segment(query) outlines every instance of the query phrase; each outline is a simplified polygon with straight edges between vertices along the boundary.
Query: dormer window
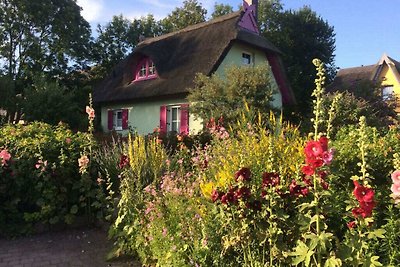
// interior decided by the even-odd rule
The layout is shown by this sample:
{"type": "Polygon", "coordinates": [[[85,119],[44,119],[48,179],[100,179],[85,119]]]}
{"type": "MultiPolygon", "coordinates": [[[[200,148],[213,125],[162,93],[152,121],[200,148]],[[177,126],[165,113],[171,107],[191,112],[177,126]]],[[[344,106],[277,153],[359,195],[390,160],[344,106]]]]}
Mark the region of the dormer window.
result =
{"type": "Polygon", "coordinates": [[[145,58],[141,60],[137,66],[135,77],[134,81],[141,80],[151,79],[157,77],[155,65],[152,60],[148,58],[145,58]]]}

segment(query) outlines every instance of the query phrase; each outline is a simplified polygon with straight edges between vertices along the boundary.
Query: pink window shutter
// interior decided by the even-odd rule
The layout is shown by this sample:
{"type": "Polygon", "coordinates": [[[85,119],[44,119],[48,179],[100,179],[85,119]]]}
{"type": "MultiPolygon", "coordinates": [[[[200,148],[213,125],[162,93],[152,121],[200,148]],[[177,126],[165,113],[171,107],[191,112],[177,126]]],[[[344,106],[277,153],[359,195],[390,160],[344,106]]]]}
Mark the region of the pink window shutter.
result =
{"type": "Polygon", "coordinates": [[[167,108],[164,104],[164,106],[160,106],[160,123],[159,128],[160,126],[160,132],[162,133],[166,133],[167,131],[167,108]]]}
{"type": "Polygon", "coordinates": [[[180,129],[180,133],[187,134],[189,133],[189,105],[187,104],[182,104],[181,107],[181,119],[180,117],[181,122],[180,129]]]}
{"type": "Polygon", "coordinates": [[[112,130],[113,128],[113,110],[108,110],[108,130],[112,130]]]}
{"type": "Polygon", "coordinates": [[[128,129],[128,109],[123,109],[122,112],[122,129],[128,129]]]}

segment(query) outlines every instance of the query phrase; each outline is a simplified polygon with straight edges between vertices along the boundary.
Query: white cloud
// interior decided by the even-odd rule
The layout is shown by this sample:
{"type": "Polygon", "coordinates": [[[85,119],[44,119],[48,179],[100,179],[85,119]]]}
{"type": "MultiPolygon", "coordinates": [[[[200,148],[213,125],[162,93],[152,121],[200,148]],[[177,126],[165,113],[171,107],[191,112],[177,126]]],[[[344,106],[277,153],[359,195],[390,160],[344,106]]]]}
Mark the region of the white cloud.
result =
{"type": "Polygon", "coordinates": [[[103,0],[77,0],[77,4],[82,7],[82,11],[81,13],[84,18],[89,22],[93,22],[98,20],[101,16],[101,13],[104,7],[104,3],[103,0]]]}

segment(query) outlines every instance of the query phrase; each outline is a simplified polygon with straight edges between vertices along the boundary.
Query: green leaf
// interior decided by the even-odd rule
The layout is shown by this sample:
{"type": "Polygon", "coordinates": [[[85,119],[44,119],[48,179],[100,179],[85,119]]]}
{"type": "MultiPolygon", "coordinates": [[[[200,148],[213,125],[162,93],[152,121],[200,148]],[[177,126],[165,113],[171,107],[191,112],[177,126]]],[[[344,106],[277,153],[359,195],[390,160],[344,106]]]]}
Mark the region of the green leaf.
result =
{"type": "Polygon", "coordinates": [[[330,257],[326,260],[326,261],[324,265],[324,267],[338,267],[342,266],[342,261],[338,258],[334,257],[336,256],[332,256],[330,257]]]}
{"type": "Polygon", "coordinates": [[[73,205],[70,210],[71,215],[72,214],[76,214],[78,211],[78,206],[77,205],[73,205]]]}

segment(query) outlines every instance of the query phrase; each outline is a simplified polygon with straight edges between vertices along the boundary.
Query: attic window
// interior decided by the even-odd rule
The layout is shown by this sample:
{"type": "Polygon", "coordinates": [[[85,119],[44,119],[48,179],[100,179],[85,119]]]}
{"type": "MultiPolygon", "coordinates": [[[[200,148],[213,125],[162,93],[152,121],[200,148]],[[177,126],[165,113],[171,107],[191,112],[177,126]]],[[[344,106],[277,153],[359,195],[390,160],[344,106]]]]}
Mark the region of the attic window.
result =
{"type": "Polygon", "coordinates": [[[135,78],[134,81],[141,80],[151,79],[156,77],[157,75],[155,66],[152,60],[148,58],[145,58],[141,60],[137,66],[135,74],[135,78]]]}
{"type": "Polygon", "coordinates": [[[250,53],[244,52],[242,54],[242,62],[244,65],[248,65],[252,64],[252,55],[250,53]]]}

